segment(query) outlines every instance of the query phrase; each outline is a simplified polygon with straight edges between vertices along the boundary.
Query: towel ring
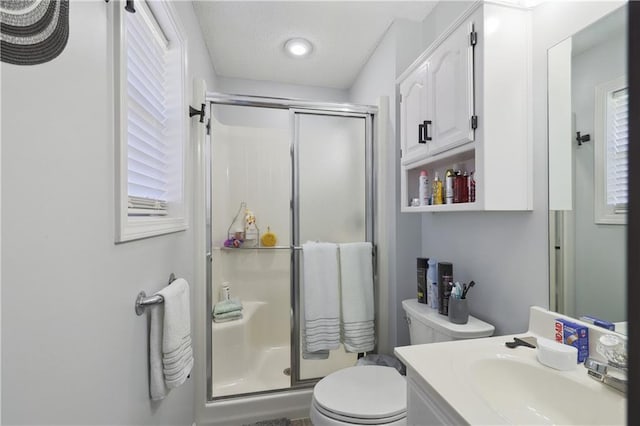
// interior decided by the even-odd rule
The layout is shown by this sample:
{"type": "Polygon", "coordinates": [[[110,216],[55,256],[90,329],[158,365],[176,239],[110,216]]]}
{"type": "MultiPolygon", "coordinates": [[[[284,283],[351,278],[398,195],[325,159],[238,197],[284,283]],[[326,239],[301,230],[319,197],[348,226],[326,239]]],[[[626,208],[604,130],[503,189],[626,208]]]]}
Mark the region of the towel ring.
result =
{"type": "MultiPolygon", "coordinates": [[[[160,295],[156,294],[149,297],[147,297],[145,291],[140,291],[136,297],[135,306],[135,311],[137,316],[141,316],[145,311],[146,307],[161,304],[164,302],[164,298],[160,295]]],[[[168,284],[171,284],[176,278],[174,273],[171,273],[169,279],[168,284]]]]}

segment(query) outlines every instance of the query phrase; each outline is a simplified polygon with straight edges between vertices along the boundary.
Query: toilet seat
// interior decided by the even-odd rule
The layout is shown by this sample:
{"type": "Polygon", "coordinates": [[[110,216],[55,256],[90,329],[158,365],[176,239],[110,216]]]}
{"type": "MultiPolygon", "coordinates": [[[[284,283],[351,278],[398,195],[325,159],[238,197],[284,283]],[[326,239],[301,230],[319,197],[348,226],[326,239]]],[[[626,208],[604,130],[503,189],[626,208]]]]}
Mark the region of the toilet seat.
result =
{"type": "Polygon", "coordinates": [[[347,423],[367,425],[376,425],[393,423],[406,417],[406,379],[397,372],[394,368],[382,366],[356,366],[337,371],[327,376],[318,382],[314,388],[312,404],[315,409],[326,417],[347,423]]]}

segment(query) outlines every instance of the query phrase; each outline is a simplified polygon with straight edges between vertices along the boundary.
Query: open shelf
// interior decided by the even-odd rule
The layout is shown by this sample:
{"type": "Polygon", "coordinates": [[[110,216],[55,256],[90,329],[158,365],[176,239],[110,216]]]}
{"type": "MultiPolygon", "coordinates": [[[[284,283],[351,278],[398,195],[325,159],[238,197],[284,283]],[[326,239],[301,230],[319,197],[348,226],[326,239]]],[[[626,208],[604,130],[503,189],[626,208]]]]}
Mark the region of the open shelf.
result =
{"type": "Polygon", "coordinates": [[[463,211],[476,211],[481,209],[478,203],[475,202],[471,203],[456,203],[450,204],[432,205],[412,207],[408,206],[402,208],[402,212],[414,212],[418,213],[423,212],[440,212],[463,211]]]}

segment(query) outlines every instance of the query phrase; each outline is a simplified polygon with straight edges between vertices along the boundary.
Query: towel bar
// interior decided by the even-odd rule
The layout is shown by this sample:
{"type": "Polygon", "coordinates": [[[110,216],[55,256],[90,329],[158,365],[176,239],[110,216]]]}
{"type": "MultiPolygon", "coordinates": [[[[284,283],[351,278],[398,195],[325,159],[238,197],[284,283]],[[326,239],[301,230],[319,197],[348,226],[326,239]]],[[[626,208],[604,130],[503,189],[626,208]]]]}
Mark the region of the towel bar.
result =
{"type": "MultiPolygon", "coordinates": [[[[140,291],[136,298],[135,305],[135,311],[138,316],[141,316],[145,311],[146,307],[164,303],[164,298],[160,295],[155,294],[147,298],[145,291],[140,291]]],[[[171,273],[168,284],[170,284],[176,279],[175,274],[171,273]]]]}

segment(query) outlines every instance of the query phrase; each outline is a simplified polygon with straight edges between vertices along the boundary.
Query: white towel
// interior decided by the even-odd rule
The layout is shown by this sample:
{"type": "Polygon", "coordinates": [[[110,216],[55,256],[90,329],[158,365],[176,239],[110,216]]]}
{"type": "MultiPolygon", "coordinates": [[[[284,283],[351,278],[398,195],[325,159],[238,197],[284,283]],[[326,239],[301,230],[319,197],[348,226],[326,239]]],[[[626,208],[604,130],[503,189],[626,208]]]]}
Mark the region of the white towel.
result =
{"type": "Polygon", "coordinates": [[[342,318],[341,329],[345,349],[349,352],[366,352],[374,349],[375,341],[374,314],[372,244],[367,242],[339,244],[340,258],[341,292],[342,299],[341,308],[342,318]]]}
{"type": "Polygon", "coordinates": [[[164,313],[164,309],[162,305],[152,306],[151,313],[149,339],[149,368],[150,396],[152,400],[161,400],[168,394],[169,390],[166,385],[164,379],[162,356],[162,336],[164,313]]]}
{"type": "Polygon", "coordinates": [[[191,343],[190,310],[190,297],[189,286],[186,280],[179,278],[158,292],[164,299],[164,314],[162,348],[165,383],[169,389],[178,387],[185,381],[193,366],[193,360],[191,343]],[[176,362],[180,364],[176,370],[176,362]]]}
{"type": "Polygon", "coordinates": [[[183,279],[178,279],[157,293],[163,297],[164,302],[154,307],[151,311],[151,323],[149,340],[150,360],[150,395],[152,400],[159,400],[164,398],[170,390],[183,384],[193,368],[193,359],[190,320],[189,284],[183,279]]]}
{"type": "Polygon", "coordinates": [[[337,244],[308,242],[302,245],[303,261],[303,269],[302,292],[304,310],[303,341],[303,358],[323,358],[328,357],[328,351],[339,348],[340,344],[340,321],[339,277],[337,244]]]}

